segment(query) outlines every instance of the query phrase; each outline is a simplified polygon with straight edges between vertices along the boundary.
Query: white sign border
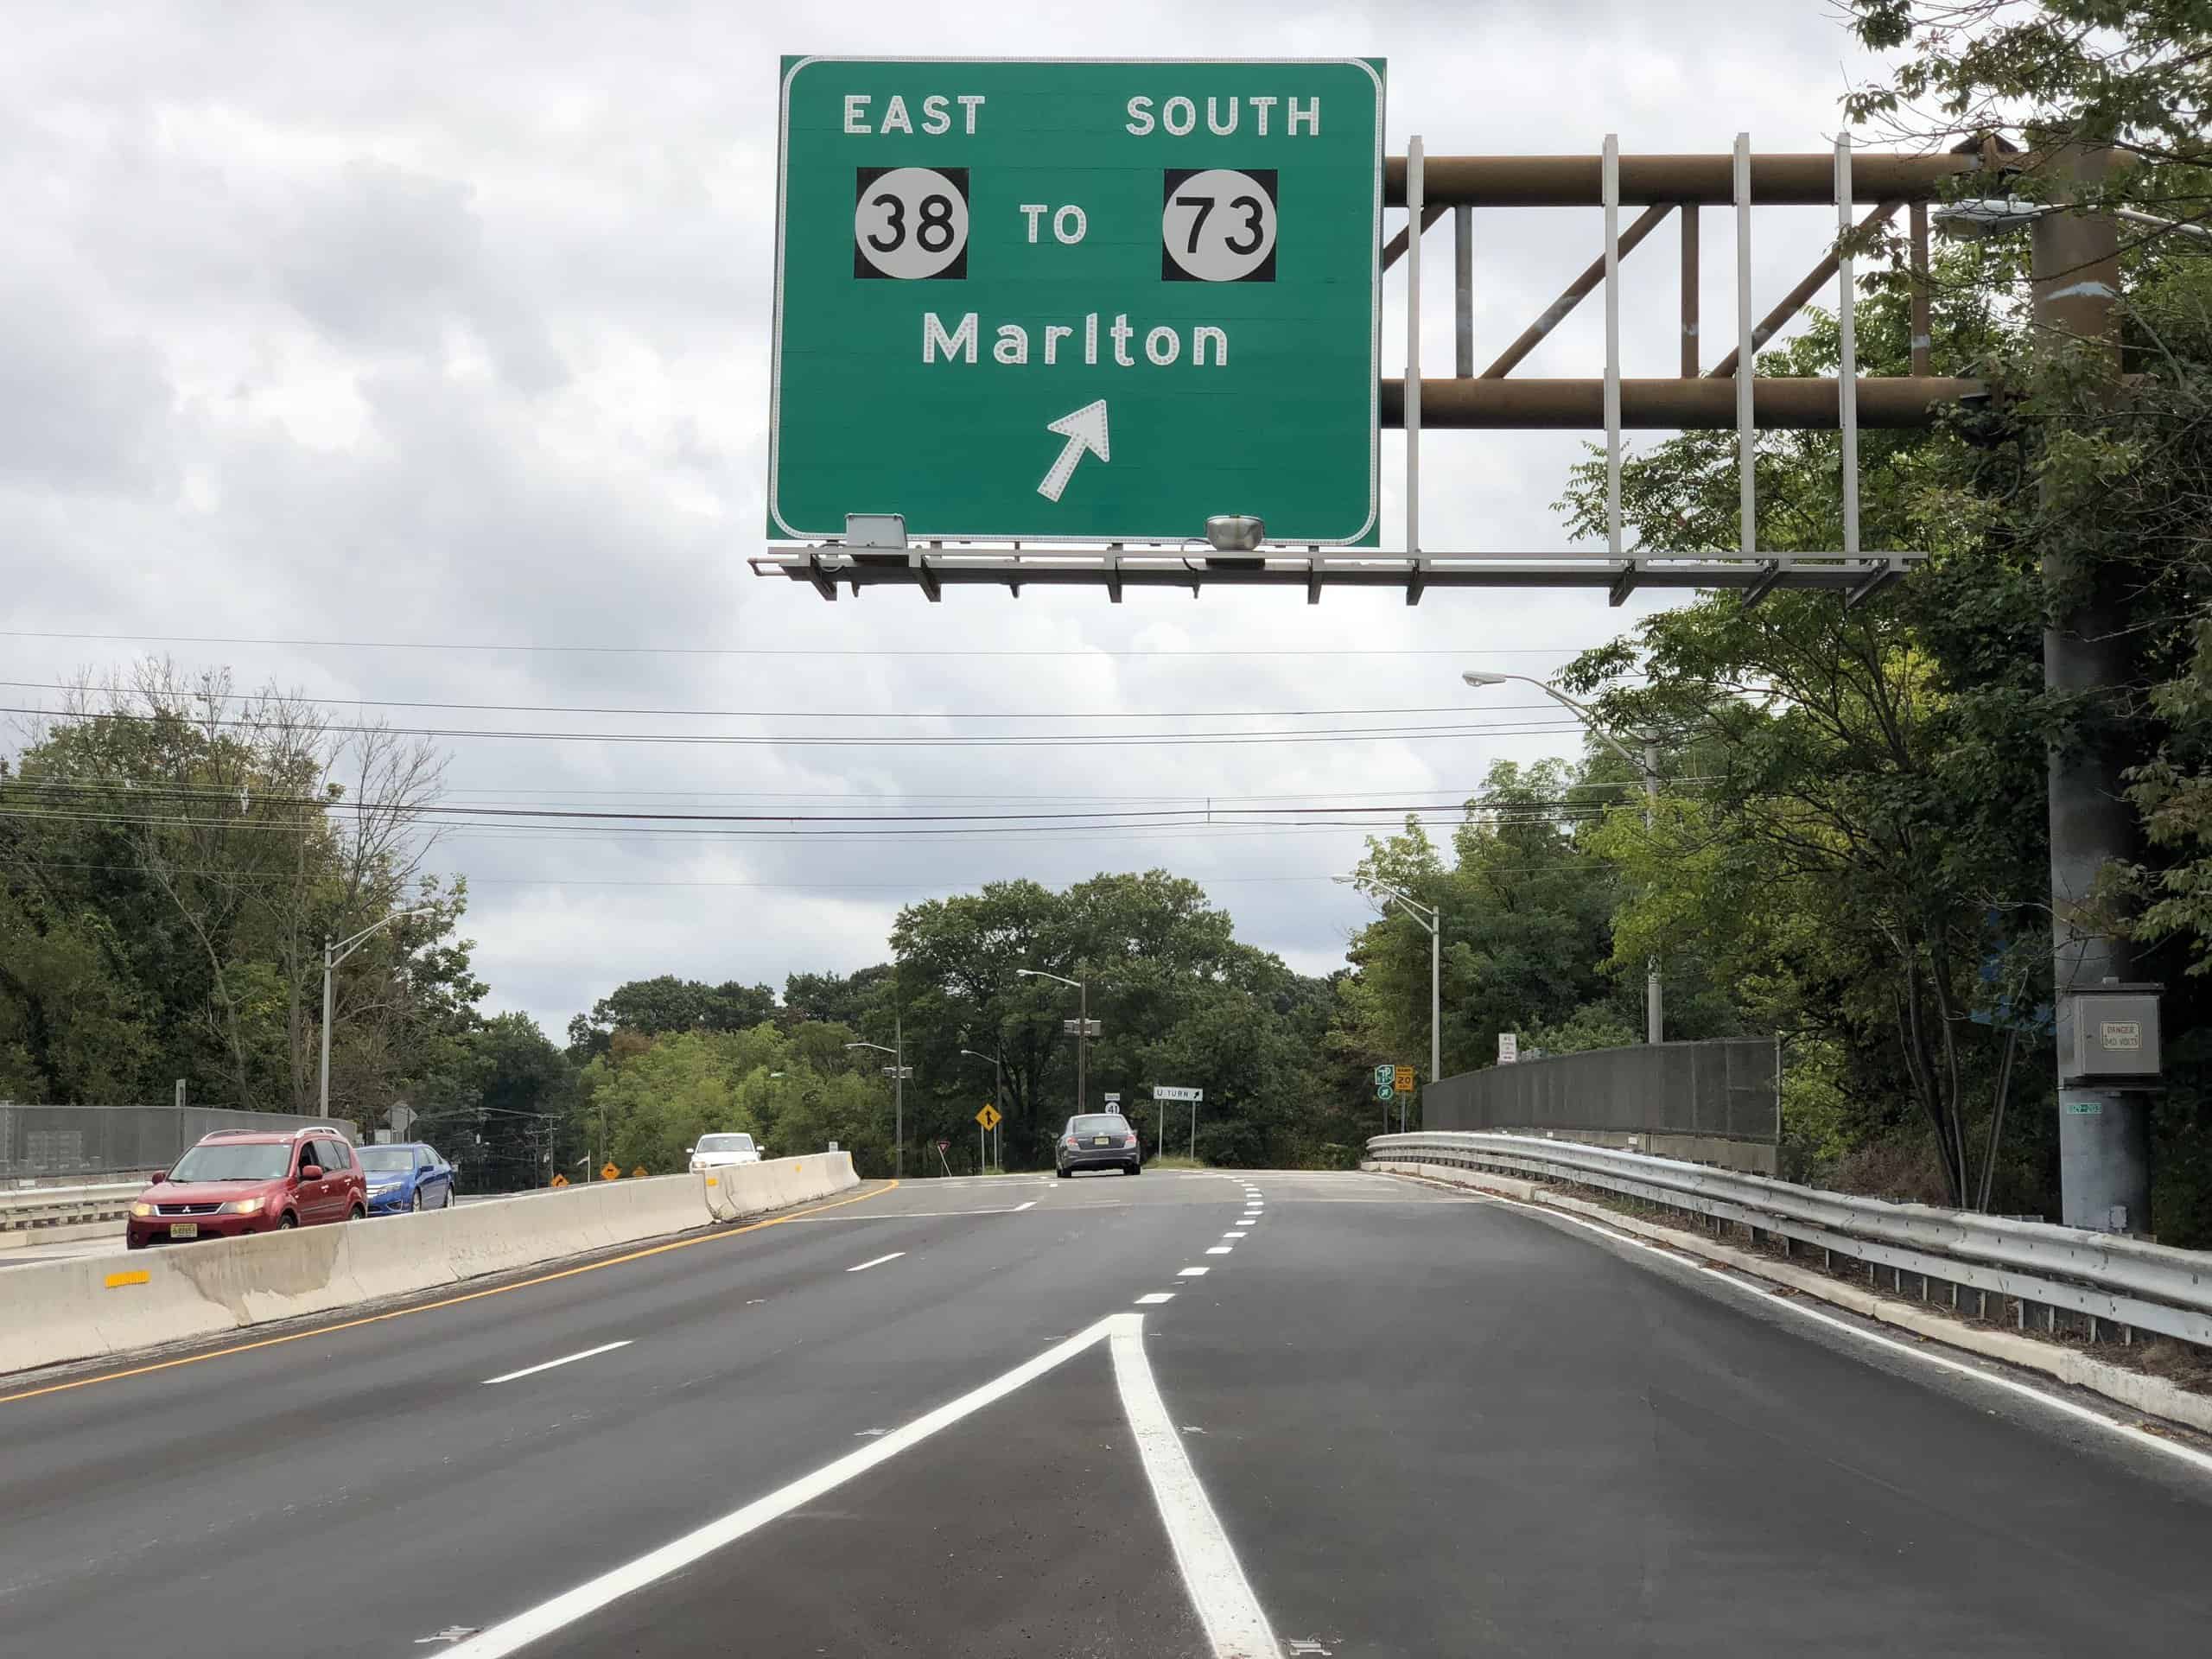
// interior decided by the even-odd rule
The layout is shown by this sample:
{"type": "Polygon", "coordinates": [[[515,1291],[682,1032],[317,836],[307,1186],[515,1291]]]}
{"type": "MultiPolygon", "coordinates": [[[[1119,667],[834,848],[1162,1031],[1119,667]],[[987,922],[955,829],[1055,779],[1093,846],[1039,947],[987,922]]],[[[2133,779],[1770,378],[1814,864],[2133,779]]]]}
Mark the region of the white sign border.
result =
{"type": "MultiPolygon", "coordinates": [[[[1372,79],[1376,92],[1373,219],[1370,238],[1370,500],[1366,518],[1351,535],[1334,539],[1294,538],[1296,546],[1357,547],[1377,523],[1380,511],[1380,396],[1382,308],[1381,251],[1388,91],[1374,64],[1363,58],[1282,59],[1089,57],[1061,58],[817,55],[798,56],[783,74],[779,99],[779,137],[767,504],[771,522],[791,542],[839,541],[845,527],[811,531],[797,530],[785,521],[779,507],[781,358],[785,276],[789,104],[792,83],[800,71],[817,64],[1051,64],[1168,66],[1357,67],[1372,79]]],[[[1098,545],[1115,538],[1102,535],[1051,536],[1020,531],[955,531],[910,526],[909,535],[923,540],[992,542],[1018,540],[1028,544],[1098,545]]],[[[1153,539],[1124,537],[1124,542],[1153,539]]]]}

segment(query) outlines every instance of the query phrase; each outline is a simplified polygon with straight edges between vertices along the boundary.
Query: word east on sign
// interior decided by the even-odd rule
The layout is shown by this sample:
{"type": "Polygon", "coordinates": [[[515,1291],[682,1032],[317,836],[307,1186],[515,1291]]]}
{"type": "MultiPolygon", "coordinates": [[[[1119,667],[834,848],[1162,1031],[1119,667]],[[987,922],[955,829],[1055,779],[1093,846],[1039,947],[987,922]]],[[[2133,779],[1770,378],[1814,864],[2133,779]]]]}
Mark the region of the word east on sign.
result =
{"type": "Polygon", "coordinates": [[[902,514],[911,539],[1176,542],[1201,537],[1211,515],[1257,514],[1274,543],[1366,546],[1376,543],[1382,66],[1363,60],[1233,62],[916,60],[793,58],[784,62],[769,503],[772,539],[838,539],[851,514],[902,514]]]}

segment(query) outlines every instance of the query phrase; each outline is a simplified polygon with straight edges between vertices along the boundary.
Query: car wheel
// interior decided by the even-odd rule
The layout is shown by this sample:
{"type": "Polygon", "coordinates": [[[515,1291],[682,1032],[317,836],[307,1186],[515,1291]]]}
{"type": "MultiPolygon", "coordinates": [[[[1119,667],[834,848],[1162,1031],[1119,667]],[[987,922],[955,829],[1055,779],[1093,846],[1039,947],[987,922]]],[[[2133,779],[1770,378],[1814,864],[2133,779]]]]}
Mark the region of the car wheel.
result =
{"type": "Polygon", "coordinates": [[[1127,1175],[1135,1176],[1141,1174],[1141,1165],[1138,1163],[1133,1163],[1125,1166],[1127,1175]]]}
{"type": "Polygon", "coordinates": [[[1056,1168],[1056,1174],[1058,1179],[1066,1179],[1070,1178],[1071,1173],[1067,1168],[1056,1168]]]}
{"type": "Polygon", "coordinates": [[[449,1209],[454,1202],[454,1194],[453,1186],[449,1182],[444,1189],[440,1205],[441,1209],[449,1209]]]}
{"type": "Polygon", "coordinates": [[[362,1205],[357,1203],[351,1206],[347,1219],[351,1222],[359,1221],[365,1218],[365,1211],[362,1205]]]}
{"type": "Polygon", "coordinates": [[[410,1212],[420,1212],[423,1206],[420,1190],[418,1189],[411,1194],[409,1206],[410,1212]]]}
{"type": "Polygon", "coordinates": [[[276,1224],[279,1230],[291,1230],[296,1226],[296,1217],[288,1211],[281,1217],[276,1224]]]}

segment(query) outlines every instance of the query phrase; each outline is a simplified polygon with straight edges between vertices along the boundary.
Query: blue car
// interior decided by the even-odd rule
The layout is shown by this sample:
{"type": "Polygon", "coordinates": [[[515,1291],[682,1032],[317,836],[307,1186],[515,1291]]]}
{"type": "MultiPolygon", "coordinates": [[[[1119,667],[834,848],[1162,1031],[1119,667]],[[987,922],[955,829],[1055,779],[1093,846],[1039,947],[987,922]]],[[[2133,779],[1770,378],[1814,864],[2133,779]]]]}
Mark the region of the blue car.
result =
{"type": "Polygon", "coordinates": [[[361,1146],[356,1150],[367,1182],[367,1208],[371,1216],[446,1207],[453,1202],[454,1172],[450,1165],[432,1147],[422,1142],[361,1146]]]}

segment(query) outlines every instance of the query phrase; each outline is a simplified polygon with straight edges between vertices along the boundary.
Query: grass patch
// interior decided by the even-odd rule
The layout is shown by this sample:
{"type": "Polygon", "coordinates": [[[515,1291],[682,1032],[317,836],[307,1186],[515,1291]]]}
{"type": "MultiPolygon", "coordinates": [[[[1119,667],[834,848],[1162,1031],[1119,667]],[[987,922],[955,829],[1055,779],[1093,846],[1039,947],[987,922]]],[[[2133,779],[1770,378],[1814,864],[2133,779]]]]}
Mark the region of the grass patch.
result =
{"type": "Polygon", "coordinates": [[[1202,1161],[1185,1154],[1158,1154],[1146,1161],[1147,1168],[1177,1170],[1202,1170],[1211,1167],[1202,1161]]]}

